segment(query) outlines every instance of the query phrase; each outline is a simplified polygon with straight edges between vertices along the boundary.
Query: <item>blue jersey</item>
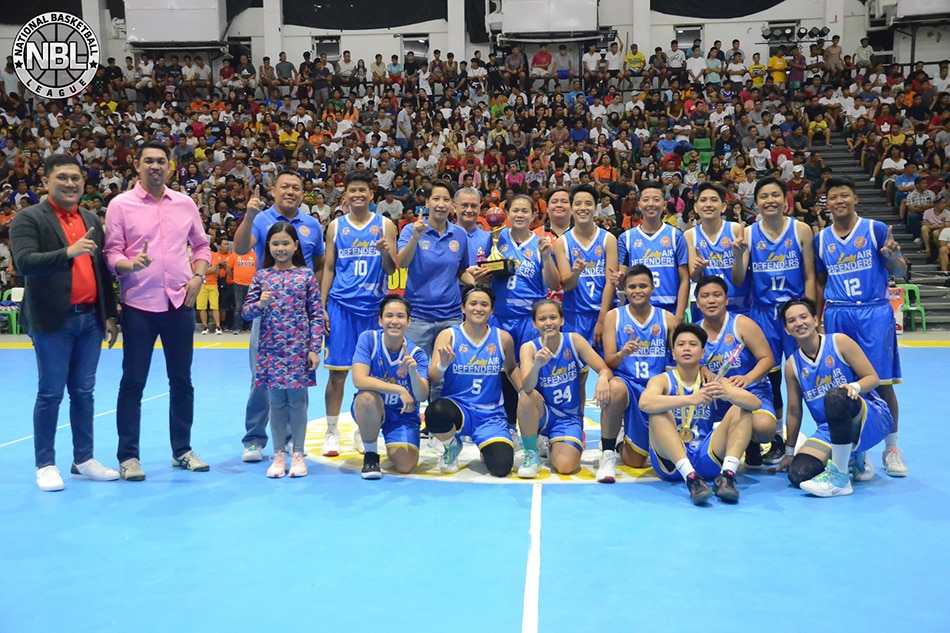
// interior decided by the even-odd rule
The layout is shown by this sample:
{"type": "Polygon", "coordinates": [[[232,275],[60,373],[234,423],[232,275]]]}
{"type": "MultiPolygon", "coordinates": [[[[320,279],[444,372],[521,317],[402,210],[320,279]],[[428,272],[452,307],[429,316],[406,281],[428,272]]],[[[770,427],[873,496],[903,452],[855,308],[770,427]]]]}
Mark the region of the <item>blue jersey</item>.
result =
{"type": "Polygon", "coordinates": [[[749,253],[749,270],[751,277],[753,303],[760,309],[774,311],[776,307],[794,298],[804,297],[805,291],[805,282],[802,251],[797,234],[798,220],[787,218],[785,228],[774,241],[762,230],[760,222],[753,223],[750,230],[749,253]]]}
{"type": "MultiPolygon", "coordinates": [[[[370,376],[385,382],[402,386],[412,394],[411,380],[407,372],[403,371],[401,364],[404,357],[402,348],[393,353],[385,347],[383,331],[364,331],[359,335],[352,363],[368,365],[370,376]]],[[[405,344],[408,354],[416,361],[418,374],[424,377],[428,375],[429,360],[424,351],[406,338],[405,344]]],[[[380,393],[388,414],[404,416],[401,412],[402,402],[397,394],[389,393],[380,393]]],[[[418,418],[418,407],[415,414],[418,418]]]]}
{"type": "MultiPolygon", "coordinates": [[[[430,322],[461,318],[461,296],[458,280],[459,275],[470,265],[467,235],[461,227],[449,222],[443,234],[429,226],[418,240],[413,258],[407,269],[405,296],[413,305],[413,317],[430,322]]],[[[402,229],[398,241],[398,249],[403,249],[412,238],[413,224],[409,223],[402,229]]]]}
{"type": "MultiPolygon", "coordinates": [[[[792,358],[803,398],[817,426],[827,424],[823,399],[825,394],[832,389],[859,380],[854,371],[845,361],[838,350],[834,335],[821,336],[817,357],[812,361],[800,349],[792,358]]],[[[883,401],[875,390],[861,395],[869,402],[883,401]]]]}
{"type": "Polygon", "coordinates": [[[628,381],[645,386],[649,379],[664,372],[670,364],[669,351],[667,347],[667,327],[665,317],[666,311],[655,307],[651,308],[650,315],[642,325],[631,315],[629,305],[613,309],[618,314],[615,335],[618,351],[629,341],[632,333],[637,349],[633,354],[623,359],[620,365],[613,372],[628,381]]]}
{"type": "MultiPolygon", "coordinates": [[[[559,417],[580,418],[583,414],[584,404],[581,393],[580,374],[587,366],[577,354],[572,337],[570,333],[562,333],[560,343],[551,360],[539,369],[536,389],[542,397],[547,407],[559,417]]],[[[531,342],[536,352],[542,348],[541,338],[537,338],[531,342]]]]}
{"type": "Polygon", "coordinates": [[[507,277],[497,276],[491,281],[496,300],[495,314],[500,317],[523,316],[530,316],[534,303],[547,297],[548,291],[543,278],[543,261],[539,249],[540,239],[535,233],[529,233],[530,237],[520,245],[511,238],[510,229],[506,228],[499,233],[498,250],[505,259],[513,261],[515,266],[514,274],[507,277]]]}
{"type": "Polygon", "coordinates": [[[688,250],[683,234],[676,228],[664,223],[658,231],[652,234],[645,233],[642,226],[631,229],[622,234],[618,240],[618,252],[619,264],[630,267],[639,264],[647,266],[653,274],[654,290],[650,300],[653,305],[675,312],[680,284],[679,275],[679,267],[688,265],[688,250]]]}
{"type": "MultiPolygon", "coordinates": [[[[723,327],[715,339],[710,336],[705,347],[705,355],[702,364],[715,374],[719,372],[729,354],[740,344],[744,344],[736,329],[736,322],[739,315],[727,313],[723,327]]],[[[722,377],[746,374],[759,362],[746,346],[722,377]]],[[[768,384],[768,378],[763,378],[756,383],[748,385],[745,389],[768,384]]],[[[705,320],[701,320],[698,325],[703,326],[705,320]]]]}
{"type": "Polygon", "coordinates": [[[491,233],[477,226],[474,230],[467,233],[469,252],[469,260],[472,265],[488,259],[491,253],[493,242],[491,233]]]}
{"type": "Polygon", "coordinates": [[[579,277],[577,286],[572,290],[564,291],[563,307],[565,312],[572,313],[588,313],[600,311],[601,301],[606,285],[606,238],[608,234],[604,229],[598,227],[594,238],[589,247],[585,248],[578,242],[575,236],[575,228],[564,234],[568,265],[572,266],[575,260],[582,259],[586,264],[579,277]]]}
{"type": "MultiPolygon", "coordinates": [[[[689,420],[690,426],[693,430],[693,441],[701,441],[712,432],[712,408],[708,405],[691,405],[672,409],[677,428],[681,428],[684,422],[684,412],[689,420]]],[[[681,396],[688,396],[694,394],[694,385],[688,385],[680,380],[677,370],[672,369],[665,372],[669,386],[668,395],[681,396]]]]}
{"type": "Polygon", "coordinates": [[[750,279],[748,274],[742,286],[736,287],[732,281],[732,271],[734,260],[732,246],[734,239],[736,222],[724,221],[718,233],[711,236],[706,235],[700,224],[695,227],[695,246],[699,249],[703,259],[708,261],[704,274],[717,276],[725,280],[728,290],[728,307],[730,311],[742,313],[747,312],[749,307],[749,293],[750,279]]]}
{"type": "Polygon", "coordinates": [[[375,248],[375,243],[384,236],[384,225],[382,217],[374,214],[365,226],[361,228],[355,226],[348,215],[343,216],[334,221],[336,225],[334,245],[336,255],[334,280],[330,287],[328,297],[345,305],[347,310],[359,316],[370,316],[376,313],[380,301],[388,290],[387,277],[382,265],[382,254],[375,248]]]}
{"type": "Polygon", "coordinates": [[[815,238],[816,272],[828,274],[823,294],[826,302],[859,305],[886,302],[889,275],[886,265],[886,257],[879,252],[887,237],[887,228],[884,223],[859,217],[847,238],[839,238],[831,225],[821,230],[815,238]]]}
{"type": "Polygon", "coordinates": [[[284,216],[273,206],[260,212],[255,218],[252,225],[252,234],[256,241],[254,248],[257,259],[258,270],[263,267],[265,249],[267,245],[267,234],[271,226],[278,222],[289,222],[297,232],[299,240],[299,247],[307,267],[313,269],[313,259],[324,256],[325,250],[323,228],[319,221],[308,214],[299,211],[291,220],[284,216]]]}
{"type": "Polygon", "coordinates": [[[486,335],[482,341],[472,341],[465,332],[462,326],[452,326],[452,347],[456,356],[444,375],[442,397],[455,399],[469,407],[488,411],[496,409],[503,404],[501,372],[504,366],[504,357],[498,328],[489,327],[486,335]]]}

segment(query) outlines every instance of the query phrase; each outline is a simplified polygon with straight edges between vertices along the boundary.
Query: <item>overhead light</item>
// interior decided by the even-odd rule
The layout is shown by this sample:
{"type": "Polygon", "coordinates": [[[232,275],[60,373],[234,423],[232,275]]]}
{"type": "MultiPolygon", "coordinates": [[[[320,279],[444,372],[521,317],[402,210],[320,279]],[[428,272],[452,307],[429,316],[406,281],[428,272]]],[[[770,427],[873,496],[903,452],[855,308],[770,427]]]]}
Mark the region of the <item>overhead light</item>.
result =
{"type": "Polygon", "coordinates": [[[819,33],[819,37],[825,38],[830,32],[830,29],[826,26],[820,29],[819,33]]]}
{"type": "Polygon", "coordinates": [[[774,27],[771,32],[772,36],[774,39],[778,39],[782,37],[783,33],[783,29],[779,27],[774,27]]]}
{"type": "Polygon", "coordinates": [[[794,29],[791,27],[786,27],[784,30],[784,34],[786,38],[791,39],[794,33],[794,29]]]}
{"type": "Polygon", "coordinates": [[[768,26],[763,26],[761,30],[762,37],[765,39],[769,39],[771,35],[771,28],[768,26]]]}
{"type": "Polygon", "coordinates": [[[808,33],[808,29],[804,27],[800,27],[797,32],[798,39],[803,39],[807,37],[808,33]]]}

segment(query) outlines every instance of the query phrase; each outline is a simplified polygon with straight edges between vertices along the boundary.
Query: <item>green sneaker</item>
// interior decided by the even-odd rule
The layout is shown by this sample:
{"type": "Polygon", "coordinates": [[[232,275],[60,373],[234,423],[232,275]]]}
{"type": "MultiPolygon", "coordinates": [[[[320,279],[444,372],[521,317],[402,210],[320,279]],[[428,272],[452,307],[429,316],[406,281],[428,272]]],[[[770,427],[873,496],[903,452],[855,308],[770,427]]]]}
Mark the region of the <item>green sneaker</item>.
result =
{"type": "Polygon", "coordinates": [[[800,488],[806,492],[815,496],[822,497],[830,497],[851,495],[853,491],[849,474],[840,472],[833,463],[829,460],[824,471],[809,481],[805,481],[800,484],[800,488]]]}

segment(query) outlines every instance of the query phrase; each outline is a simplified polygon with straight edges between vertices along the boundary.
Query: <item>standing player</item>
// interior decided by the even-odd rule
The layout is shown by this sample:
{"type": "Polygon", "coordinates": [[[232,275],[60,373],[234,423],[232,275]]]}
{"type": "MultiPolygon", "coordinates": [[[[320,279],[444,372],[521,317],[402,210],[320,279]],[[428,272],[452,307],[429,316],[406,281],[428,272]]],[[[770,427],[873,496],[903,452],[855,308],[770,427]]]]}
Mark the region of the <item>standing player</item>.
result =
{"type": "Polygon", "coordinates": [[[827,182],[827,207],[832,217],[832,224],[815,235],[818,315],[824,303],[824,325],[826,333],[843,333],[855,340],[866,353],[880,380],[877,392],[887,404],[893,418],[893,431],[886,436],[883,459],[887,474],[893,477],[905,477],[908,472],[898,445],[898,402],[892,384],[902,381],[893,313],[887,298],[888,274],[901,278],[906,276],[907,265],[898,243],[893,239],[890,228],[880,222],[859,217],[855,211],[858,200],[852,179],[832,176],[827,182]]]}
{"type": "Polygon", "coordinates": [[[643,217],[642,224],[623,233],[618,240],[618,260],[621,268],[614,281],[618,286],[625,269],[638,264],[648,267],[653,275],[654,288],[651,299],[653,305],[674,314],[678,322],[683,320],[688,303],[690,282],[688,269],[689,257],[686,242],[682,233],[674,227],[662,221],[662,213],[666,204],[661,183],[653,181],[641,185],[638,207],[643,217]]]}
{"type": "Polygon", "coordinates": [[[749,316],[763,331],[772,351],[775,366],[768,375],[772,390],[772,400],[776,415],[776,434],[772,440],[770,450],[762,459],[765,464],[774,465],[784,458],[782,380],[782,359],[790,357],[797,348],[794,339],[786,332],[779,313],[781,306],[790,299],[801,297],[815,298],[815,274],[813,234],[807,225],[785,215],[787,208],[786,185],[781,179],[769,177],[758,180],[754,192],[755,205],[759,212],[758,221],[746,228],[742,237],[733,243],[734,261],[732,280],[735,287],[742,287],[748,274],[751,278],[751,305],[749,316]]]}
{"type": "Polygon", "coordinates": [[[811,299],[791,300],[782,307],[781,314],[787,330],[795,339],[800,349],[786,361],[785,371],[789,402],[788,409],[788,447],[786,456],[777,470],[788,470],[790,483],[816,496],[827,497],[849,495],[853,492],[849,471],[855,481],[867,481],[873,477],[873,468],[865,459],[865,452],[882,441],[892,431],[894,420],[884,401],[874,390],[879,385],[879,379],[870,361],[855,341],[842,333],[823,335],[818,333],[817,306],[811,299]],[[801,425],[803,398],[817,426],[816,432],[793,457],[793,452],[801,425]]]}
{"type": "Polygon", "coordinates": [[[381,477],[377,439],[382,429],[389,459],[397,472],[410,473],[418,463],[421,420],[418,405],[427,398],[429,360],[422,350],[404,337],[411,319],[411,304],[400,295],[387,295],[380,304],[378,324],[381,330],[362,331],[359,335],[352,363],[354,385],[358,391],[353,401],[351,411],[360,433],[365,451],[362,472],[362,479],[376,480],[381,477]]]}
{"type": "MultiPolygon", "coordinates": [[[[344,193],[348,213],[332,221],[326,232],[326,253],[321,287],[326,314],[327,334],[325,367],[330,371],[325,393],[327,429],[322,452],[324,456],[337,456],[340,449],[338,421],[346,379],[360,333],[376,329],[378,325],[377,309],[381,298],[385,296],[388,276],[396,271],[396,229],[392,221],[370,211],[369,205],[372,201],[372,176],[368,171],[358,170],[346,175],[344,193]]],[[[354,446],[361,449],[359,430],[354,433],[354,446]]]]}
{"type": "Polygon", "coordinates": [[[622,424],[625,441],[618,452],[626,465],[636,468],[644,468],[649,452],[649,421],[639,407],[639,399],[650,378],[664,372],[671,363],[667,343],[669,334],[677,324],[675,317],[669,312],[652,304],[655,276],[652,270],[642,264],[636,264],[624,273],[622,285],[628,304],[609,311],[605,321],[604,357],[608,367],[614,370],[618,380],[611,382],[610,415],[605,414],[602,426],[602,453],[596,479],[600,483],[614,483],[617,457],[616,444],[622,424]]]}
{"type": "Polygon", "coordinates": [[[518,419],[524,445],[524,462],[517,472],[520,478],[536,478],[541,467],[538,445],[540,431],[550,447],[551,464],[559,474],[570,474],[578,469],[584,446],[583,418],[585,405],[581,397],[581,376],[588,365],[599,374],[594,398],[604,411],[609,407],[611,388],[615,381],[610,370],[585,339],[576,333],[562,334],[563,312],[561,304],[555,300],[545,299],[535,303],[532,313],[535,327],[540,333],[539,337],[524,344],[521,350],[521,370],[523,394],[518,403],[518,419]]]}
{"type": "Polygon", "coordinates": [[[435,353],[429,367],[429,376],[432,383],[444,380],[441,398],[431,398],[426,413],[426,428],[445,446],[440,468],[443,473],[458,472],[458,457],[462,447],[461,436],[470,436],[478,447],[489,473],[497,477],[508,477],[513,466],[514,445],[506,420],[503,404],[501,371],[507,373],[517,389],[521,389],[521,377],[515,370],[513,341],[509,334],[489,325],[495,297],[489,288],[475,286],[467,290],[463,298],[464,323],[444,329],[435,339],[435,353]]]}
{"type": "MultiPolygon", "coordinates": [[[[739,223],[723,220],[723,214],[726,209],[726,191],[720,184],[705,182],[698,186],[695,208],[701,224],[688,229],[685,233],[688,247],[690,278],[696,283],[706,275],[714,275],[723,279],[728,287],[729,311],[738,314],[745,314],[749,308],[749,280],[737,287],[732,281],[732,272],[734,257],[732,246],[734,240],[743,235],[743,226],[739,223]]],[[[698,310],[694,310],[692,315],[694,321],[699,319],[698,310]]]]}
{"type": "MultiPolygon", "coordinates": [[[[762,331],[754,321],[746,316],[733,314],[727,310],[727,284],[719,277],[710,275],[703,278],[696,286],[695,292],[702,319],[699,324],[707,334],[706,354],[703,364],[708,373],[706,378],[713,379],[723,369],[722,380],[749,391],[761,401],[761,406],[754,411],[752,417],[752,440],[746,453],[746,466],[753,469],[762,467],[763,463],[759,443],[769,441],[775,436],[776,421],[771,394],[771,387],[766,377],[775,363],[770,347],[762,331]],[[728,358],[740,345],[744,348],[732,359],[731,366],[723,370],[728,358]]],[[[715,415],[721,415],[730,406],[726,403],[714,403],[715,415]]]]}
{"type": "Polygon", "coordinates": [[[681,476],[686,483],[693,503],[700,506],[713,495],[703,480],[715,478],[713,491],[723,502],[738,503],[739,493],[735,486],[735,472],[751,435],[751,412],[762,404],[756,396],[726,380],[704,382],[700,365],[707,339],[705,331],[699,325],[682,323],[675,328],[671,337],[672,353],[676,367],[650,379],[639,402],[640,407],[649,417],[650,457],[654,469],[662,479],[675,481],[681,476]],[[720,399],[730,405],[719,418],[712,403],[720,399]]]}

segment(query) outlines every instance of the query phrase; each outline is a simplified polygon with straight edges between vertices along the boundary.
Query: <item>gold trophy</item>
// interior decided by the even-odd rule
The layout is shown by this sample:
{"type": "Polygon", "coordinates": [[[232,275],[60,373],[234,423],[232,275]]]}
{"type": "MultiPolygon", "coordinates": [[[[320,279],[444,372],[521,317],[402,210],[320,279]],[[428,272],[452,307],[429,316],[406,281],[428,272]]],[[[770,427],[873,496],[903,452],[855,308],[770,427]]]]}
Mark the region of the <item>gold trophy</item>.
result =
{"type": "Polygon", "coordinates": [[[505,258],[498,248],[498,242],[503,225],[498,225],[492,231],[492,248],[487,259],[476,261],[477,265],[492,272],[495,275],[504,277],[513,275],[516,268],[515,261],[505,258]]]}

